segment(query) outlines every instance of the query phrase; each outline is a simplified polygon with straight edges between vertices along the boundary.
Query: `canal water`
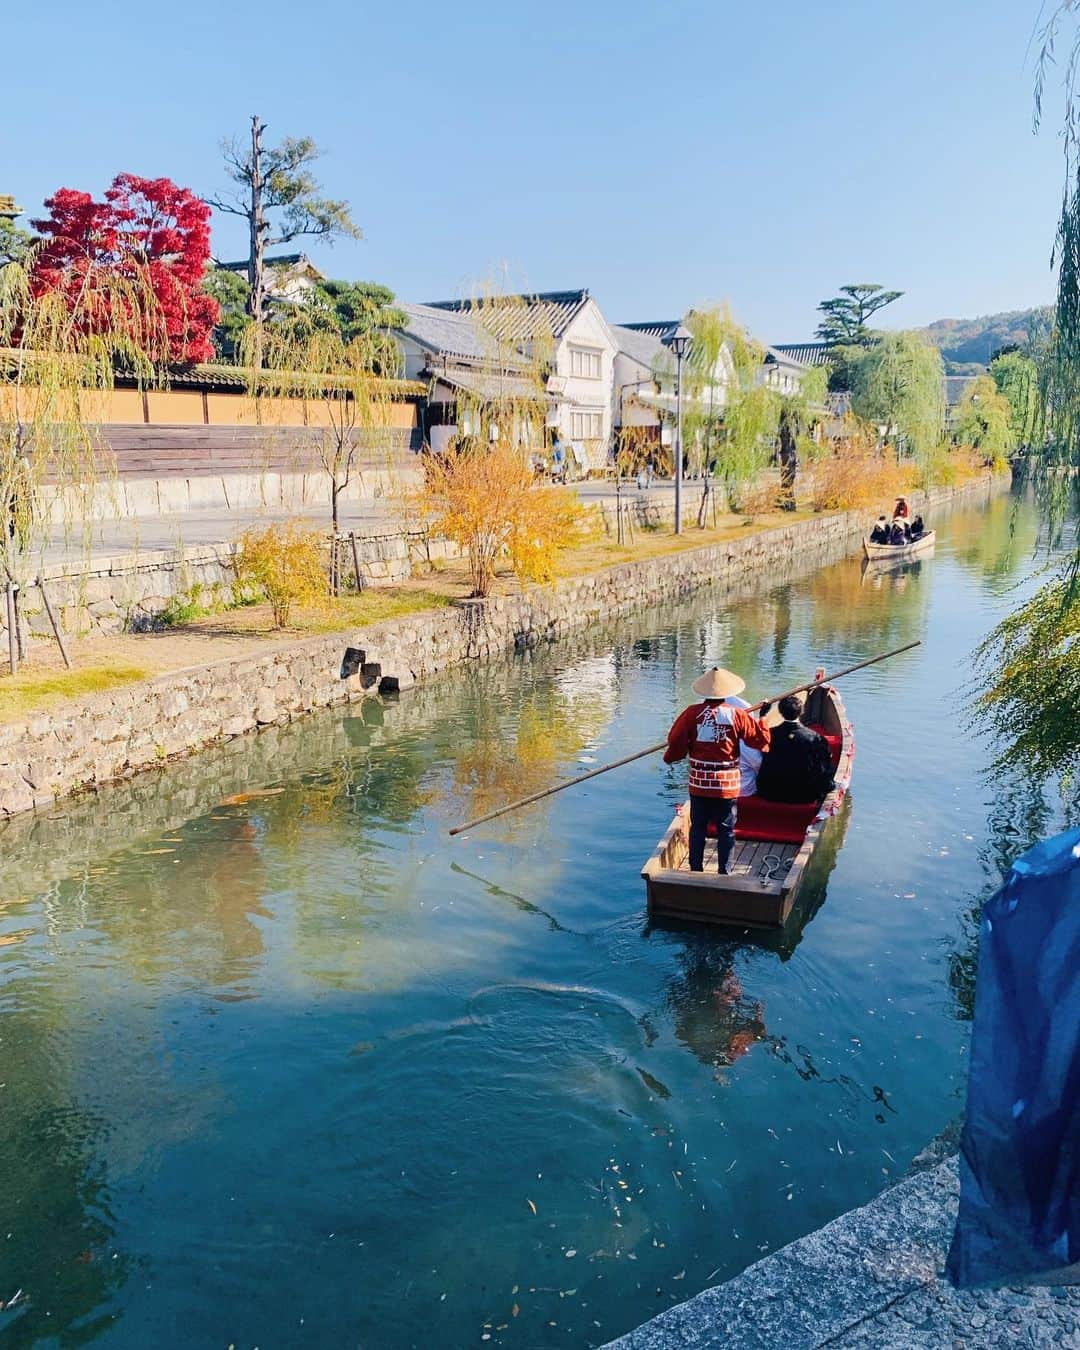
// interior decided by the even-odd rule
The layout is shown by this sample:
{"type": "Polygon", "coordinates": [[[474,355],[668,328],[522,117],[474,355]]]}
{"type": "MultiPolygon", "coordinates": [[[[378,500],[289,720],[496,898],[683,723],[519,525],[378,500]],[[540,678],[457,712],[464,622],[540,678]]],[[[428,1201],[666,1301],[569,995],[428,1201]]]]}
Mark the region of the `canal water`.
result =
{"type": "Polygon", "coordinates": [[[225,748],[0,833],[0,1301],[0,1339],[15,1346],[577,1346],[601,1343],[875,1195],[961,1108],[965,1079],[974,907],[1033,833],[1054,826],[1054,799],[1006,775],[986,776],[993,749],[966,728],[963,693],[975,645],[1033,584],[1036,516],[1007,497],[941,517],[935,557],[891,574],[864,577],[858,558],[839,561],[745,599],[705,597],[490,666],[451,673],[387,706],[352,707],[225,748]],[[662,738],[701,667],[718,662],[743,672],[756,696],[918,638],[924,646],[842,684],[857,743],[853,793],[790,935],[774,941],[646,924],[640,869],[682,795],[685,771],[649,758],[451,843],[446,828],[494,805],[662,738]]]}

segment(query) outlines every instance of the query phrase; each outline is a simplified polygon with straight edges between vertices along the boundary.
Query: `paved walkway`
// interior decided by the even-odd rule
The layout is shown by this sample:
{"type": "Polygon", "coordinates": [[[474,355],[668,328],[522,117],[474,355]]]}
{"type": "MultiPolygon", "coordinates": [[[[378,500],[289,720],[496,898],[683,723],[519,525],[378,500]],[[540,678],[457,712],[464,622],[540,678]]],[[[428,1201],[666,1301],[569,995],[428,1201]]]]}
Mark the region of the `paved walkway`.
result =
{"type": "Polygon", "coordinates": [[[959,1291],[943,1280],[942,1272],[955,1221],[958,1192],[956,1156],[898,1183],[867,1204],[757,1263],[738,1276],[666,1312],[609,1345],[608,1350],[713,1350],[812,1350],[827,1346],[840,1350],[1046,1350],[1080,1350],[1080,1287],[959,1291]]]}
{"type": "MultiPolygon", "coordinates": [[[[89,552],[80,526],[70,531],[56,530],[44,552],[44,561],[51,564],[141,552],[175,549],[182,545],[189,549],[230,542],[247,524],[296,519],[311,527],[327,527],[330,509],[323,504],[303,511],[239,508],[235,510],[211,509],[168,515],[135,517],[97,522],[90,528],[89,552]]],[[[342,529],[368,535],[392,532],[399,526],[394,504],[381,501],[343,503],[341,514],[342,529]]],[[[576,484],[576,489],[586,505],[615,504],[615,488],[609,481],[576,484]]],[[[701,491],[701,483],[689,482],[684,495],[684,519],[695,518],[701,491]]],[[[670,506],[674,496],[673,484],[657,482],[641,497],[670,506]]],[[[623,488],[624,496],[637,498],[637,488],[632,486],[623,488]]]]}

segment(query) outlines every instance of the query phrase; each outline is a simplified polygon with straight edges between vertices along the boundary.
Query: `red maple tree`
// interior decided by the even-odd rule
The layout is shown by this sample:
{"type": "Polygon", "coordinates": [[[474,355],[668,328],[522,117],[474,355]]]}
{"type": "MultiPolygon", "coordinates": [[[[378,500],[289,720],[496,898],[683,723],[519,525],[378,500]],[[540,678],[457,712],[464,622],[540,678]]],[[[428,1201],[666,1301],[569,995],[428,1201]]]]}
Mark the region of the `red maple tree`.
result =
{"type": "MultiPolygon", "coordinates": [[[[44,238],[33,263],[32,286],[35,294],[61,290],[84,323],[116,323],[116,291],[99,309],[85,303],[88,289],[94,289],[101,274],[111,272],[152,296],[152,322],[145,313],[139,315],[148,355],[154,360],[185,364],[213,357],[211,334],[220,312],[216,301],[202,291],[202,280],[210,255],[209,207],[189,189],[181,188],[167,178],[149,179],[122,173],[115,178],[100,202],[83,192],[63,187],[43,203],[51,215],[31,222],[44,238]]],[[[125,317],[130,323],[137,317],[131,312],[125,317]]]]}

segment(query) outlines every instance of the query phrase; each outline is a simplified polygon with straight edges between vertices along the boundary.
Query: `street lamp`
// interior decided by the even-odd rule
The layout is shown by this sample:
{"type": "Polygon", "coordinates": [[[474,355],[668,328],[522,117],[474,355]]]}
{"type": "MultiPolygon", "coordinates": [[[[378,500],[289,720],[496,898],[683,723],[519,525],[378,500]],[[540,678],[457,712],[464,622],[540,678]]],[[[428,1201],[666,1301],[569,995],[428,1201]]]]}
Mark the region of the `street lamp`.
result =
{"type": "Polygon", "coordinates": [[[683,464],[682,427],[682,402],[681,379],[682,363],[692,336],[686,326],[680,323],[673,333],[666,339],[666,344],[675,356],[677,365],[675,390],[676,398],[676,416],[677,424],[675,454],[675,507],[674,528],[676,536],[682,533],[681,496],[683,464]]]}

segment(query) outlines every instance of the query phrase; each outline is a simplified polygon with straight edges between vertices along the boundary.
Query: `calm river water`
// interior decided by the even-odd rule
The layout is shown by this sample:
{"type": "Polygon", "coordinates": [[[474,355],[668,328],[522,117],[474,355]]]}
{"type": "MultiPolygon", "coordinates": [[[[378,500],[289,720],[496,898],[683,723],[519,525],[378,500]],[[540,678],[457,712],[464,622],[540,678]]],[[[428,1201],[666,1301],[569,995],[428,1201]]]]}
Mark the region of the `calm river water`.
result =
{"type": "Polygon", "coordinates": [[[0,1301],[23,1295],[0,1319],[5,1344],[131,1346],[576,1346],[600,1343],[873,1196],[962,1108],[973,907],[1032,832],[1052,826],[1054,810],[1023,784],[984,778],[991,749],[965,729],[962,694],[973,647],[1032,582],[1035,515],[1007,498],[941,518],[935,558],[874,582],[849,558],[747,600],[707,597],[489,667],[453,673],[391,705],[329,714],[220,750],[0,834],[0,1301]],[[647,759],[452,843],[446,827],[492,805],[661,738],[702,666],[719,662],[743,672],[757,696],[918,637],[924,647],[843,683],[858,742],[851,804],[795,933],[772,944],[646,925],[640,869],[680,798],[685,773],[647,759]]]}

